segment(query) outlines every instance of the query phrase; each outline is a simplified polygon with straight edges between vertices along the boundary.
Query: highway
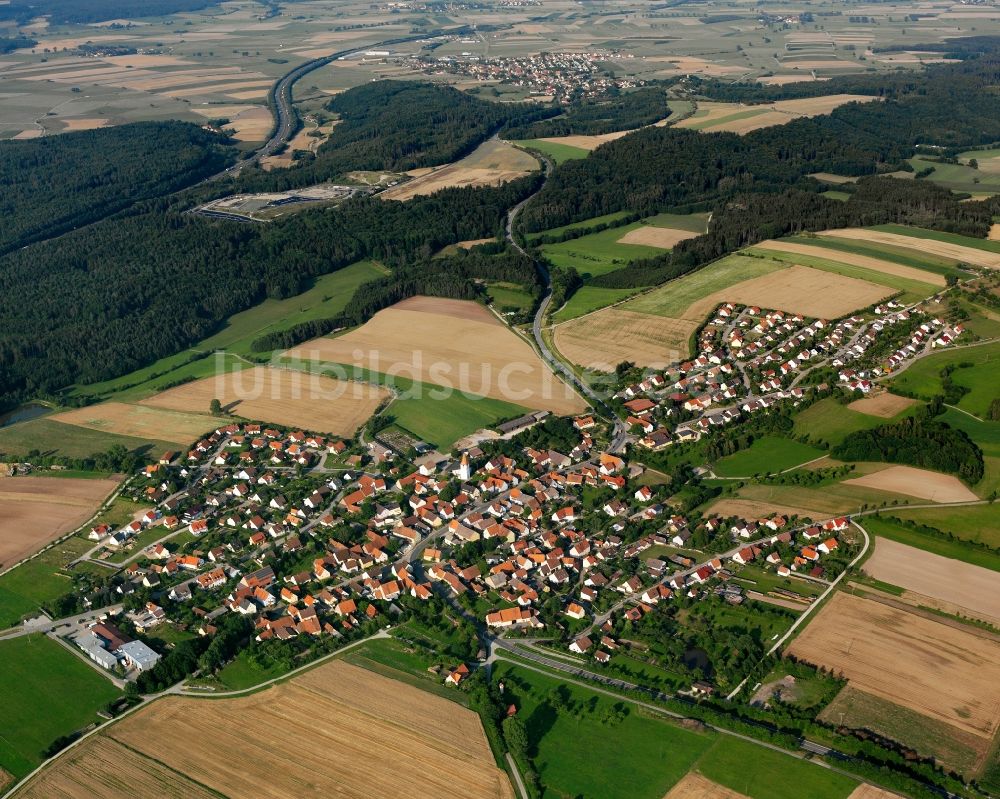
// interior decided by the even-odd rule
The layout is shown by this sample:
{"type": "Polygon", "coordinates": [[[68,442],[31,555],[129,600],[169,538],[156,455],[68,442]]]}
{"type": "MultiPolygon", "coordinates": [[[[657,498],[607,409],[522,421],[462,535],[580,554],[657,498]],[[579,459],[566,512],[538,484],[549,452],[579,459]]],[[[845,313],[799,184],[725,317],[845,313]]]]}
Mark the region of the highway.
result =
{"type": "Polygon", "coordinates": [[[335,52],[329,55],[307,61],[297,66],[278,79],[269,91],[268,101],[275,119],[271,137],[258,149],[243,159],[232,165],[215,177],[236,176],[247,166],[255,163],[265,157],[276,153],[288,143],[298,129],[298,117],[293,106],[293,87],[300,78],[341,58],[376,48],[413,41],[436,38],[447,35],[457,35],[467,32],[468,28],[464,26],[455,29],[439,30],[367,44],[363,46],[335,52]]]}

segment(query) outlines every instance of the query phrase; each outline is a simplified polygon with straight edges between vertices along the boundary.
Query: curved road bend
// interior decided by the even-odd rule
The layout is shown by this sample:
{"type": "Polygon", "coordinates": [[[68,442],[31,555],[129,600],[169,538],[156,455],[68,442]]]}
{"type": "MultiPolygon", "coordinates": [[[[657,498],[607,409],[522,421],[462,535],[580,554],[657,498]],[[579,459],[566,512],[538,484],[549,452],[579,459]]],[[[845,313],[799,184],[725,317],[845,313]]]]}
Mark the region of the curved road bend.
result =
{"type": "Polygon", "coordinates": [[[600,410],[614,423],[614,431],[608,450],[614,452],[622,450],[627,442],[628,429],[611,407],[592,389],[585,383],[559,358],[549,348],[543,338],[542,333],[544,319],[552,299],[551,279],[547,265],[535,258],[521,246],[514,235],[514,228],[517,216],[529,201],[535,197],[544,187],[550,177],[553,167],[551,160],[545,155],[537,154],[543,165],[544,180],[537,191],[514,206],[508,213],[505,231],[506,238],[514,249],[533,261],[541,277],[545,293],[537,309],[532,326],[532,334],[539,352],[543,359],[554,373],[561,376],[583,396],[588,399],[595,408],[600,410]]]}
{"type": "Polygon", "coordinates": [[[395,38],[340,51],[302,63],[280,77],[268,92],[268,101],[275,119],[274,131],[269,139],[257,150],[229,167],[216,177],[237,174],[245,167],[266,156],[273,154],[290,140],[296,129],[298,117],[293,108],[292,90],[295,83],[305,75],[340,58],[374,48],[424,39],[431,39],[446,35],[461,34],[469,30],[466,25],[453,29],[432,31],[416,35],[395,38]]]}

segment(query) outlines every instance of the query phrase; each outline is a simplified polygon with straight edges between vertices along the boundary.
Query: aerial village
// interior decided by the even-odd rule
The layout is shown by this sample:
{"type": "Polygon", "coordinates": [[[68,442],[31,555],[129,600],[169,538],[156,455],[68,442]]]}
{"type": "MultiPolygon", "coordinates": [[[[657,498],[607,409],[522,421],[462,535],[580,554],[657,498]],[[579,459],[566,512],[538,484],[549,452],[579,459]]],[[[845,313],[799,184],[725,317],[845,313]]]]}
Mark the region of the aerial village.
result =
{"type": "MultiPolygon", "coordinates": [[[[234,613],[252,620],[256,642],[330,639],[335,645],[403,619],[416,604],[434,602],[491,638],[529,637],[544,646],[587,656],[610,669],[620,646],[645,653],[663,644],[663,635],[642,636],[646,617],[663,605],[739,608],[752,628],[781,630],[829,587],[860,545],[846,518],[724,518],[696,513],[676,496],[701,470],[670,475],[646,469],[643,455],[696,441],[722,427],[743,424],[778,404],[802,405],[822,393],[867,394],[878,377],[931,349],[947,346],[963,333],[920,308],[891,301],[836,323],[723,302],[699,333],[696,358],[630,383],[626,373],[612,401],[631,432],[624,447],[612,447],[613,428],[596,414],[564,419],[537,413],[503,424],[504,437],[448,453],[377,435],[365,443],[251,423],[224,423],[184,453],[166,452],[131,481],[132,496],[150,507],[120,529],[99,525],[89,531],[95,546],[86,558],[98,562],[143,546],[115,581],[123,616],[82,625],[71,639],[92,661],[129,679],[156,666],[160,656],[141,640],[143,632],[164,623],[184,623],[206,637],[217,633],[221,616],[234,613]]],[[[711,639],[712,621],[706,618],[687,638],[701,648],[711,639]]],[[[457,662],[443,669],[450,684],[463,680],[469,665],[457,662]]],[[[713,692],[710,680],[691,679],[691,691],[713,692]]]]}

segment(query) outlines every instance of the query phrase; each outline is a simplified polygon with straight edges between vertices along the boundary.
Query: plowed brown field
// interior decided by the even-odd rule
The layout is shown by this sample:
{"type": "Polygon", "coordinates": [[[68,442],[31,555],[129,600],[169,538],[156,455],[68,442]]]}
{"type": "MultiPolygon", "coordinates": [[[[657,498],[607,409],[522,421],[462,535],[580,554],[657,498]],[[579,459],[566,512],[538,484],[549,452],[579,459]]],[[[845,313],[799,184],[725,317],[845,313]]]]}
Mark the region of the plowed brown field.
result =
{"type": "Polygon", "coordinates": [[[788,652],[798,658],[843,674],[854,687],[977,735],[990,738],[996,733],[1000,716],[1000,697],[995,689],[1000,682],[1000,644],[969,631],[958,629],[859,597],[837,593],[789,647],[788,652]]]}
{"type": "Polygon", "coordinates": [[[8,566],[40,549],[50,541],[74,529],[88,519],[119,483],[115,479],[83,479],[39,477],[0,478],[0,567],[8,566]]]}

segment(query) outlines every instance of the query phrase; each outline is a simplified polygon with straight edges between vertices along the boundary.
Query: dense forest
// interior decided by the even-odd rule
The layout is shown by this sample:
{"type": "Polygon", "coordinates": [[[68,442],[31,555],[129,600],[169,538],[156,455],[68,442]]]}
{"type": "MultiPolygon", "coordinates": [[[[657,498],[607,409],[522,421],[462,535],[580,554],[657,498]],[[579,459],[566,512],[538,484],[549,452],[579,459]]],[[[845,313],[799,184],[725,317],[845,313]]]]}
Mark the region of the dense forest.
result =
{"type": "Polygon", "coordinates": [[[171,121],[138,123],[22,141],[0,141],[0,254],[42,238],[49,238],[117,212],[136,201],[179,190],[221,170],[236,157],[225,138],[189,123],[171,121]]]}
{"type": "Polygon", "coordinates": [[[405,81],[385,80],[361,85],[335,96],[326,106],[340,117],[330,137],[318,150],[314,158],[305,160],[292,169],[270,171],[256,170],[246,172],[239,181],[239,190],[278,190],[307,185],[334,178],[355,170],[402,171],[448,163],[463,157],[508,122],[534,119],[556,111],[524,104],[500,104],[481,100],[448,86],[405,81]]]}
{"type": "Polygon", "coordinates": [[[965,433],[944,423],[914,416],[899,422],[849,434],[840,445],[831,450],[831,457],[846,461],[881,461],[915,466],[955,474],[968,484],[974,485],[982,479],[984,472],[983,453],[965,433]]]}
{"type": "MultiPolygon", "coordinates": [[[[8,254],[0,259],[0,408],[9,406],[28,396],[51,393],[73,382],[85,383],[119,375],[189,346],[215,330],[223,319],[268,297],[289,297],[306,289],[314,278],[364,258],[374,258],[396,268],[416,263],[456,241],[498,236],[502,230],[507,209],[531,193],[540,179],[536,175],[493,188],[450,189],[403,203],[387,203],[373,197],[349,201],[336,208],[304,211],[275,224],[251,226],[185,214],[183,198],[148,201],[125,214],[8,254]]],[[[449,275],[440,272],[438,279],[447,284],[449,275]]]]}
{"type": "MultiPolygon", "coordinates": [[[[744,136],[650,127],[597,148],[588,158],[561,163],[543,192],[524,210],[521,219],[526,231],[539,231],[622,210],[654,212],[673,207],[710,207],[740,194],[781,192],[802,184],[808,174],[821,171],[860,176],[902,168],[916,145],[973,146],[1000,140],[1000,96],[991,88],[1000,82],[1000,54],[994,52],[956,64],[936,65],[924,74],[888,75],[883,81],[895,94],[877,102],[847,104],[827,116],[797,120],[785,125],[758,130],[744,136]]],[[[758,99],[773,99],[774,91],[740,87],[739,92],[758,99]]]]}
{"type": "Polygon", "coordinates": [[[51,24],[64,24],[69,23],[86,24],[113,19],[127,19],[160,16],[182,12],[199,10],[220,4],[224,0],[13,0],[8,4],[0,7],[0,20],[16,20],[20,25],[40,16],[49,16],[51,24]]]}
{"type": "Polygon", "coordinates": [[[629,130],[653,124],[668,117],[671,113],[663,86],[649,86],[630,92],[609,94],[603,97],[579,99],[568,106],[560,116],[526,125],[509,125],[501,132],[506,139],[528,139],[579,134],[596,135],[625,130],[629,130]]]}

